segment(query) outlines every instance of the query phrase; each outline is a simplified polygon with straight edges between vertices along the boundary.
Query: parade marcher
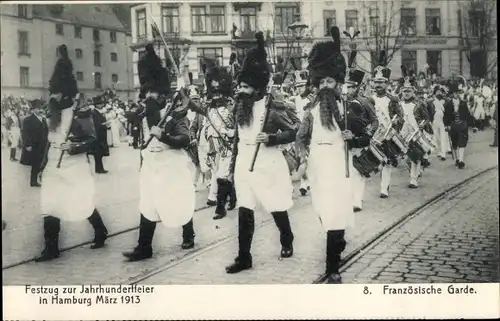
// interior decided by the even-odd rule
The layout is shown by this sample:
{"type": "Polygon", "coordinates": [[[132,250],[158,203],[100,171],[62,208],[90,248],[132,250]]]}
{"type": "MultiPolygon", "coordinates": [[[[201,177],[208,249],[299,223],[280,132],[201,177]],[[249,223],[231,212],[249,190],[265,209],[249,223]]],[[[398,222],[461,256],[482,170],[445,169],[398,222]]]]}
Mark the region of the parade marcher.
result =
{"type": "Polygon", "coordinates": [[[235,112],[236,129],[233,148],[233,158],[231,162],[231,173],[234,173],[239,210],[238,217],[238,237],[239,251],[234,263],[226,267],[226,272],[232,274],[248,269],[252,267],[251,245],[255,226],[254,212],[258,203],[262,204],[265,210],[271,213],[280,232],[281,252],[281,257],[286,258],[293,256],[293,235],[287,210],[293,206],[292,195],[293,188],[287,163],[282,153],[276,146],[294,141],[298,123],[293,123],[287,114],[286,107],[282,104],[277,104],[270,96],[266,95],[266,88],[270,79],[270,70],[265,49],[263,33],[259,31],[256,35],[257,43],[257,48],[253,48],[248,51],[239,75],[235,112]],[[260,147],[253,171],[250,171],[255,150],[260,142],[260,147]],[[269,112],[266,123],[262,124],[265,116],[265,112],[269,112]]]}
{"type": "MultiPolygon", "coordinates": [[[[348,129],[355,133],[358,137],[358,141],[363,141],[363,138],[372,137],[379,125],[379,121],[376,114],[373,100],[369,97],[365,97],[360,91],[360,85],[362,84],[365,73],[357,69],[350,69],[345,84],[348,111],[348,115],[354,116],[348,119],[348,129]]],[[[366,179],[359,171],[352,167],[351,172],[351,179],[353,206],[353,211],[358,212],[362,210],[363,205],[364,194],[366,179]]],[[[366,141],[362,144],[349,143],[351,158],[360,154],[363,149],[369,145],[366,141]]],[[[353,165],[352,160],[349,164],[353,165]]]]}
{"type": "Polygon", "coordinates": [[[453,150],[456,156],[456,161],[455,165],[460,169],[465,168],[464,157],[465,147],[467,146],[468,140],[468,128],[467,121],[469,114],[466,102],[459,98],[458,86],[454,84],[451,84],[449,92],[451,99],[447,100],[444,107],[445,107],[443,121],[450,138],[453,150]]]}
{"type": "MultiPolygon", "coordinates": [[[[346,73],[346,62],[340,50],[340,34],[337,27],[332,27],[331,31],[333,42],[318,43],[314,45],[308,58],[309,62],[308,66],[312,85],[319,89],[315,98],[306,108],[306,113],[297,134],[297,145],[302,159],[307,158],[308,166],[308,174],[311,186],[313,208],[318,215],[327,235],[326,246],[326,272],[329,284],[341,283],[340,268],[341,255],[346,246],[345,235],[345,229],[353,224],[354,217],[351,203],[345,201],[352,198],[352,179],[346,177],[345,162],[349,161],[351,174],[354,169],[349,155],[345,155],[347,144],[357,148],[367,146],[370,142],[370,136],[367,119],[362,119],[365,114],[371,112],[358,101],[353,99],[346,103],[347,113],[344,109],[341,94],[341,89],[346,73]],[[345,126],[347,116],[347,129],[345,126]]],[[[351,96],[357,90],[365,73],[356,71],[351,74],[350,85],[351,96]]]]}
{"type": "MultiPolygon", "coordinates": [[[[89,107],[83,103],[83,98],[77,96],[72,106],[59,104],[55,99],[49,103],[49,142],[46,162],[43,166],[43,178],[41,190],[41,211],[44,218],[44,231],[45,247],[40,257],[36,258],[36,262],[48,261],[59,257],[59,237],[61,221],[76,221],[88,219],[94,229],[94,239],[91,249],[96,249],[104,247],[108,232],[98,211],[95,207],[94,198],[95,185],[88,156],[95,146],[96,136],[89,107]]],[[[66,86],[77,86],[70,83],[66,86]]]]}
{"type": "Polygon", "coordinates": [[[125,114],[129,124],[129,133],[132,138],[132,145],[134,149],[139,149],[142,141],[141,136],[142,131],[141,129],[142,123],[142,119],[139,115],[140,106],[136,103],[132,103],[128,112],[125,114]]]}
{"type": "Polygon", "coordinates": [[[103,103],[100,96],[94,100],[94,108],[91,108],[91,113],[93,121],[96,131],[96,146],[93,152],[94,160],[95,173],[102,174],[108,173],[108,171],[104,169],[103,161],[103,157],[109,156],[109,147],[107,141],[107,133],[106,118],[97,107],[103,103]]]}
{"type": "Polygon", "coordinates": [[[438,156],[442,161],[446,160],[447,149],[449,144],[448,136],[445,130],[445,126],[443,120],[444,115],[445,95],[445,88],[440,85],[435,85],[433,89],[433,94],[434,98],[428,102],[428,109],[430,113],[432,124],[432,129],[436,143],[438,151],[438,156]]]}
{"type": "Polygon", "coordinates": [[[138,63],[141,88],[141,94],[146,98],[143,125],[145,137],[154,136],[148,146],[142,150],[142,165],[140,171],[140,199],[139,203],[140,221],[138,243],[134,250],[122,253],[130,261],[137,261],[153,257],[152,243],[157,221],[160,220],[167,227],[174,228],[182,226],[183,231],[182,235],[183,239],[182,249],[189,249],[194,247],[194,235],[193,217],[195,206],[195,192],[192,182],[192,172],[189,166],[191,160],[184,149],[188,147],[190,141],[187,114],[186,109],[182,106],[174,105],[171,117],[160,129],[157,125],[161,119],[161,111],[165,105],[163,97],[168,95],[170,88],[170,81],[168,72],[155,52],[152,44],[147,44],[146,53],[138,63]]]}
{"type": "Polygon", "coordinates": [[[232,140],[235,134],[234,123],[232,95],[232,78],[225,68],[214,65],[207,70],[205,78],[205,83],[207,90],[207,100],[204,107],[191,103],[195,106],[191,108],[206,117],[205,130],[204,130],[209,147],[209,156],[214,160],[212,164],[212,180],[209,195],[216,194],[216,206],[214,219],[221,219],[227,215],[226,204],[233,190],[233,179],[230,169],[230,165],[232,157],[232,140]]]}
{"type": "MultiPolygon", "coordinates": [[[[402,97],[401,106],[404,113],[404,119],[405,123],[402,130],[406,130],[408,124],[412,129],[428,130],[430,123],[430,116],[426,107],[425,103],[415,98],[417,89],[416,89],[409,79],[406,79],[401,89],[402,97]]],[[[421,173],[422,159],[415,162],[410,160],[410,182],[408,186],[411,188],[418,188],[418,179],[421,173]]]]}
{"type": "Polygon", "coordinates": [[[24,119],[22,135],[23,139],[23,153],[22,160],[26,159],[27,162],[23,165],[31,165],[30,186],[35,187],[40,187],[38,179],[44,155],[48,142],[48,125],[41,113],[42,104],[36,102],[32,104],[32,114],[24,119]]]}
{"type": "MultiPolygon", "coordinates": [[[[372,97],[380,126],[388,127],[393,121],[392,125],[397,131],[401,130],[403,114],[396,97],[387,92],[389,80],[391,75],[391,69],[387,68],[386,54],[384,50],[382,50],[379,59],[379,65],[375,70],[373,74],[373,81],[375,93],[372,97]],[[393,119],[395,115],[400,116],[394,122],[393,119]]],[[[380,198],[387,198],[389,194],[389,190],[392,167],[397,165],[397,159],[389,159],[390,163],[382,167],[381,173],[380,194],[380,198]]]]}
{"type": "Polygon", "coordinates": [[[19,117],[17,113],[12,109],[7,109],[7,116],[6,127],[8,134],[8,145],[10,148],[10,161],[17,161],[16,156],[17,150],[21,145],[21,126],[19,117]]]}
{"type": "MultiPolygon", "coordinates": [[[[188,148],[189,154],[192,160],[194,167],[194,174],[193,183],[196,189],[199,178],[202,172],[201,170],[200,163],[198,148],[198,133],[197,126],[199,121],[198,116],[199,116],[195,111],[188,110],[187,115],[189,122],[190,134],[191,142],[188,148]],[[194,132],[190,132],[193,127],[194,132]]],[[[193,84],[193,75],[190,71],[188,74],[190,85],[188,88],[189,97],[195,104],[199,105],[201,97],[199,90],[197,86],[193,84]]]]}
{"type": "Polygon", "coordinates": [[[496,97],[496,93],[494,93],[494,104],[493,106],[494,110],[492,118],[492,125],[494,128],[494,134],[493,143],[489,146],[492,147],[498,147],[498,97],[496,97]]]}

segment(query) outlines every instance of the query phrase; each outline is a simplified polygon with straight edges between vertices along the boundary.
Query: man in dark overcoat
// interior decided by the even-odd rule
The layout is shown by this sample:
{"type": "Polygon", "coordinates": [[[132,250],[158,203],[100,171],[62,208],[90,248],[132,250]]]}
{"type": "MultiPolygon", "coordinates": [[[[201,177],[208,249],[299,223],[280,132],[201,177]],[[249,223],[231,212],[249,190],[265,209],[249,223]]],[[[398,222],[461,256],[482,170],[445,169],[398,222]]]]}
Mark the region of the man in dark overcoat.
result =
{"type": "Polygon", "coordinates": [[[95,163],[95,172],[99,174],[104,174],[108,172],[108,171],[104,169],[103,162],[103,157],[109,156],[109,148],[107,140],[107,134],[106,117],[101,113],[99,109],[104,103],[100,98],[102,97],[97,97],[97,99],[94,99],[94,104],[95,108],[93,108],[91,113],[93,121],[96,131],[96,142],[95,148],[93,152],[95,163]]]}
{"type": "Polygon", "coordinates": [[[36,100],[31,102],[31,109],[32,113],[24,119],[22,129],[23,151],[21,159],[22,165],[31,165],[30,185],[33,187],[37,187],[41,186],[38,181],[38,177],[41,169],[41,165],[48,145],[48,126],[46,121],[42,114],[41,108],[43,101],[36,100]]]}

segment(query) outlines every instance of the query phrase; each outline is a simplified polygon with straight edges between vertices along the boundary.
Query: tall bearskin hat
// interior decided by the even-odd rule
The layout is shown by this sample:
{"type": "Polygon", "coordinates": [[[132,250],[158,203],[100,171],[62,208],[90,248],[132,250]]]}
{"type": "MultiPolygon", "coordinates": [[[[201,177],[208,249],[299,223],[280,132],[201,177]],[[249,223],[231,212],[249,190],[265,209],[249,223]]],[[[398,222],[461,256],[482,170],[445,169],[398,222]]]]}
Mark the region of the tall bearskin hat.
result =
{"type": "Polygon", "coordinates": [[[188,89],[190,99],[191,98],[200,98],[200,92],[199,88],[195,85],[194,86],[193,77],[192,71],[188,73],[189,80],[189,84],[188,89]]]}
{"type": "Polygon", "coordinates": [[[230,56],[229,63],[231,65],[235,62],[237,57],[236,53],[232,52],[230,56]]]}
{"type": "Polygon", "coordinates": [[[376,80],[384,80],[389,81],[391,74],[391,69],[387,68],[387,58],[385,50],[381,50],[379,57],[378,65],[375,69],[373,73],[373,79],[376,80]]]}
{"type": "Polygon", "coordinates": [[[332,41],[316,43],[313,47],[309,55],[308,60],[309,64],[308,68],[310,75],[312,84],[318,88],[320,80],[326,77],[330,77],[334,79],[339,83],[343,83],[346,75],[346,62],[344,57],[340,51],[340,33],[338,27],[334,26],[331,29],[332,41]]]}
{"type": "Polygon", "coordinates": [[[67,46],[63,44],[57,47],[57,51],[59,54],[59,58],[56,63],[53,73],[49,82],[49,90],[50,94],[62,94],[62,100],[58,103],[52,103],[51,107],[58,109],[62,109],[69,108],[73,103],[72,98],[79,92],[75,76],[73,74],[73,65],[68,56],[68,51],[67,46]]]}
{"type": "Polygon", "coordinates": [[[255,37],[257,42],[257,46],[247,51],[238,79],[239,83],[243,82],[256,89],[264,92],[269,82],[270,76],[270,67],[267,61],[267,54],[265,48],[264,36],[262,32],[256,32],[255,37]]]}
{"type": "Polygon", "coordinates": [[[208,65],[204,63],[202,67],[205,74],[205,82],[207,94],[207,98],[211,98],[215,95],[221,95],[225,97],[232,97],[232,77],[225,67],[221,67],[216,65],[214,61],[207,60],[210,66],[206,66],[208,65]],[[218,82],[218,86],[216,89],[211,82],[218,82]]]}
{"type": "Polygon", "coordinates": [[[170,78],[167,69],[162,64],[161,60],[156,53],[152,44],[147,44],[145,47],[145,53],[138,62],[138,67],[139,79],[141,87],[141,96],[143,96],[149,91],[160,93],[158,94],[168,95],[170,88],[170,78]]]}

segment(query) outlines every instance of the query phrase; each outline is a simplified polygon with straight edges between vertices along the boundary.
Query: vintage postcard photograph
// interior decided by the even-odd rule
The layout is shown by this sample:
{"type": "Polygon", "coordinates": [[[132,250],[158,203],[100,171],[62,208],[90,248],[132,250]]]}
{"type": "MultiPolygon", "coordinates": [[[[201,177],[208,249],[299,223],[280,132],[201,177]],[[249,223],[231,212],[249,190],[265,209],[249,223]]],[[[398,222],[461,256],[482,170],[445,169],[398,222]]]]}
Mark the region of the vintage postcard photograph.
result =
{"type": "Polygon", "coordinates": [[[154,320],[166,319],[483,318],[500,318],[497,36],[497,2],[492,0],[433,0],[179,1],[142,1],[1,2],[1,99],[2,265],[4,320],[154,320]]]}

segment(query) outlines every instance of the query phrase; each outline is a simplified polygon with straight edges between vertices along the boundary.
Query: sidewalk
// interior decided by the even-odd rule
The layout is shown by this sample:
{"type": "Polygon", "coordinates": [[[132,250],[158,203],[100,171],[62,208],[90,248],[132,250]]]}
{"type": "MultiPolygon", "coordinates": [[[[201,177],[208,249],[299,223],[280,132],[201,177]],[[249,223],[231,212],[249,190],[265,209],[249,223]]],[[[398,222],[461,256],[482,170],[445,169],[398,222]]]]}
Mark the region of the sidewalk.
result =
{"type": "MultiPolygon", "coordinates": [[[[169,264],[173,266],[143,282],[153,284],[220,284],[311,283],[324,271],[325,242],[324,232],[310,204],[310,197],[299,197],[290,211],[292,227],[295,235],[295,255],[289,259],[279,260],[279,234],[269,214],[256,211],[256,230],[253,244],[254,268],[236,275],[227,275],[223,268],[232,262],[237,252],[237,214],[234,210],[224,220],[212,221],[213,208],[195,213],[196,247],[193,251],[180,251],[180,230],[168,230],[158,224],[154,243],[155,254],[152,259],[137,263],[124,263],[120,252],[135,247],[137,230],[111,238],[108,247],[98,251],[91,251],[85,246],[68,251],[58,260],[42,264],[30,263],[3,271],[4,284],[69,284],[124,283],[138,280],[144,275],[169,264]]],[[[390,198],[383,200],[379,198],[379,177],[372,178],[367,185],[365,196],[364,210],[356,215],[356,229],[347,232],[348,245],[345,254],[350,253],[407,213],[449,187],[489,167],[497,165],[497,150],[488,147],[490,135],[473,135],[471,140],[466,161],[466,169],[458,171],[451,160],[443,162],[431,157],[432,167],[424,172],[419,189],[411,190],[407,188],[409,175],[405,164],[393,172],[390,198]]]]}

